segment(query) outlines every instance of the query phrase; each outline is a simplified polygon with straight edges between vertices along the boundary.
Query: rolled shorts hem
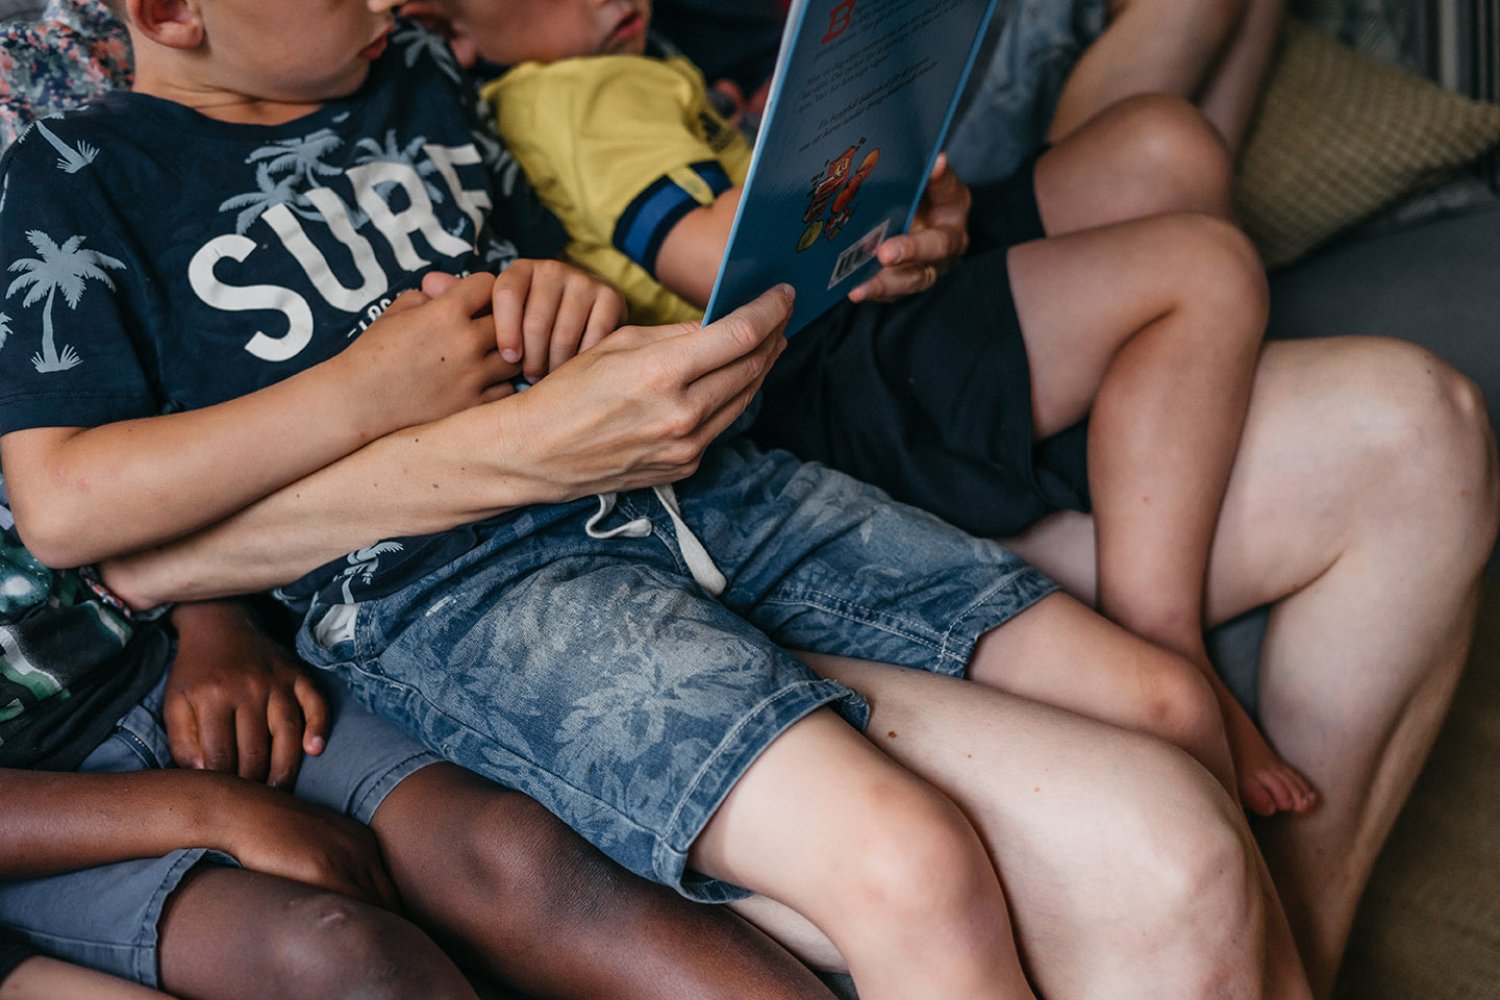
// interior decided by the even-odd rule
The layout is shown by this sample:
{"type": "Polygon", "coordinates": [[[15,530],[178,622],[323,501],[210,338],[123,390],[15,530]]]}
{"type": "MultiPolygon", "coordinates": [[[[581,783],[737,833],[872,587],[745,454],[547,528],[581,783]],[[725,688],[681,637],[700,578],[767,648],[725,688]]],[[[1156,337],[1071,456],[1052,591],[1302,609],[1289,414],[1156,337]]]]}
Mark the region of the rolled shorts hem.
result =
{"type": "Polygon", "coordinates": [[[692,872],[687,867],[688,851],[733,788],[762,753],[792,726],[820,708],[830,706],[852,725],[863,732],[869,717],[868,705],[860,695],[837,681],[817,680],[785,688],[758,704],[733,727],[700,767],[670,815],[666,830],[658,835],[651,863],[659,878],[685,896],[701,903],[724,903],[746,898],[753,893],[729,882],[692,872]]]}
{"type": "Polygon", "coordinates": [[[155,886],[134,914],[96,926],[121,931],[118,939],[109,939],[102,933],[86,937],[78,934],[59,934],[27,927],[21,919],[14,922],[13,929],[39,949],[50,956],[157,989],[162,989],[159,962],[160,924],[168,900],[178,889],[188,874],[200,866],[239,868],[238,862],[227,854],[207,848],[191,848],[172,852],[159,858],[133,863],[159,869],[155,886]]]}
{"type": "Polygon", "coordinates": [[[1028,566],[998,582],[970,607],[956,618],[939,651],[939,672],[958,677],[965,676],[979,640],[985,635],[1015,618],[1045,598],[1061,591],[1060,585],[1035,568],[1028,566]]]}

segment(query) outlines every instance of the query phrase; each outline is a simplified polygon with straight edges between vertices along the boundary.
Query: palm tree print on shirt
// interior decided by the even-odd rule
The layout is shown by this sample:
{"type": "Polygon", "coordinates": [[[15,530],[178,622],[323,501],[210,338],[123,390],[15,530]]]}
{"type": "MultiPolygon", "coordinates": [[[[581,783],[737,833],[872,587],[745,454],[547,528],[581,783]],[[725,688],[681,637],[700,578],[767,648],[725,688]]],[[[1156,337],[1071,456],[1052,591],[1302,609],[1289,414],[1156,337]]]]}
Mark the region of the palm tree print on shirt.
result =
{"type": "Polygon", "coordinates": [[[70,174],[77,173],[92,163],[99,153],[98,148],[80,140],[75,147],[67,144],[44,125],[42,120],[38,120],[34,126],[35,130],[60,154],[56,164],[59,169],[70,174]]]}
{"type": "Polygon", "coordinates": [[[320,186],[317,178],[336,176],[341,172],[340,168],[323,163],[323,159],[343,144],[343,139],[330,129],[324,128],[303,137],[278,140],[251,153],[246,159],[247,163],[265,163],[272,173],[291,172],[297,179],[305,179],[313,186],[320,186]]]}
{"type": "Polygon", "coordinates": [[[9,270],[22,273],[9,286],[6,293],[7,298],[30,285],[30,290],[22,302],[23,307],[33,305],[45,298],[42,350],[30,359],[38,373],[67,371],[83,361],[73,347],[65,345],[60,353],[56,348],[53,321],[54,300],[59,289],[70,309],[76,310],[90,280],[97,280],[113,292],[116,285],[103,268],[124,270],[127,266],[119,259],[81,247],[85,237],[76,234],[60,245],[45,233],[33,229],[25,234],[40,257],[20,259],[11,264],[9,270]]]}
{"type": "Polygon", "coordinates": [[[346,558],[350,565],[341,570],[336,579],[343,579],[342,590],[345,604],[356,603],[351,589],[356,582],[368,586],[372,583],[380,565],[380,556],[391,553],[403,551],[404,547],[400,542],[381,542],[349,554],[346,558]]]}
{"type": "MultiPolygon", "coordinates": [[[[247,156],[245,162],[256,165],[257,190],[226,199],[219,207],[220,212],[237,212],[236,231],[241,236],[269,209],[283,204],[302,218],[313,220],[321,217],[302,192],[307,188],[324,186],[321,179],[340,175],[343,168],[322,162],[343,144],[343,139],[330,129],[324,128],[299,138],[282,139],[257,149],[247,156]]],[[[354,219],[356,229],[362,220],[354,219]]]]}
{"type": "Polygon", "coordinates": [[[455,83],[462,83],[461,72],[446,40],[436,34],[413,23],[399,23],[392,35],[392,41],[402,48],[405,65],[409,70],[424,56],[431,58],[440,70],[455,83]]]}
{"type": "MultiPolygon", "coordinates": [[[[424,148],[429,140],[424,136],[419,136],[403,144],[393,128],[386,132],[384,145],[372,138],[365,138],[358,141],[354,148],[361,151],[355,162],[361,164],[384,162],[400,164],[411,168],[417,172],[429,197],[434,205],[443,203],[446,196],[444,188],[435,183],[432,179],[438,172],[437,164],[425,155],[424,148]]],[[[392,186],[389,182],[378,186],[376,190],[384,195],[384,189],[392,186]]]]}

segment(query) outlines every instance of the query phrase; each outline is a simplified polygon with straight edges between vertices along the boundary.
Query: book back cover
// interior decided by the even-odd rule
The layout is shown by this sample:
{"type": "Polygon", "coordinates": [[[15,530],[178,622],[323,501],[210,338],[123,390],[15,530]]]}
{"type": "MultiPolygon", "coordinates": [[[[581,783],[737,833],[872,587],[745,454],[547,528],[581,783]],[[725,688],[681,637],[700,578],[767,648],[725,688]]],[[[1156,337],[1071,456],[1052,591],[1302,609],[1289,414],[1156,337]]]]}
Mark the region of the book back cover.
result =
{"type": "Polygon", "coordinates": [[[908,229],[997,0],[798,0],[792,4],[766,112],[722,266],[704,320],[719,318],[778,282],[789,282],[797,288],[797,305],[787,332],[795,332],[844,296],[877,267],[873,254],[881,241],[908,229]]]}

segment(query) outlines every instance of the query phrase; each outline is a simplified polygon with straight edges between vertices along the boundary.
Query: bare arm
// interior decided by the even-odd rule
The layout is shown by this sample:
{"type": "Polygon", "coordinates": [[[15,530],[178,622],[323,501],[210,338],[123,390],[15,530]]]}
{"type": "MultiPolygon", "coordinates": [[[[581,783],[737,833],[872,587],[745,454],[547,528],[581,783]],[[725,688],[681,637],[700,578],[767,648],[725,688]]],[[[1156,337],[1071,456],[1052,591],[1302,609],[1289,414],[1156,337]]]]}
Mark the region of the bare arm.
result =
{"type": "Polygon", "coordinates": [[[486,316],[493,277],[477,274],[434,301],[419,295],[406,296],[346,350],[330,360],[262,390],[214,407],[90,428],[58,427],[17,431],[0,438],[0,454],[18,527],[29,548],[49,566],[75,566],[168,540],[217,521],[248,504],[348,454],[381,435],[505,395],[514,367],[503,362],[494,346],[493,321],[486,316]]]}
{"type": "Polygon", "coordinates": [[[655,277],[666,287],[687,301],[701,308],[707,305],[720,264],[725,252],[742,191],[737,185],[720,195],[712,204],[693,209],[677,223],[664,239],[657,258],[655,277]]]}
{"type": "Polygon", "coordinates": [[[178,849],[207,848],[225,851],[249,869],[315,885],[392,907],[396,894],[382,864],[374,835],[363,825],[280,792],[236,777],[208,771],[154,770],[126,773],[58,773],[0,769],[0,796],[6,803],[5,823],[0,824],[0,878],[30,878],[140,858],[158,857],[178,849]]]}
{"type": "Polygon", "coordinates": [[[527,392],[388,436],[181,542],[109,562],[103,567],[107,583],[137,608],[171,600],[202,599],[282,585],[329,560],[383,538],[440,531],[522,506],[675,481],[693,473],[706,446],[743,411],[786,343],[781,334],[791,309],[791,290],[778,287],[715,324],[623,329],[558,368],[527,392]]]}
{"type": "MultiPolygon", "coordinates": [[[[936,160],[931,178],[909,232],[883,241],[877,252],[883,269],[849,293],[850,301],[889,301],[925,291],[949,265],[968,250],[967,224],[972,195],[948,166],[946,154],[936,160]]],[[[657,258],[656,277],[667,288],[700,308],[707,305],[720,262],[725,252],[743,188],[733,187],[711,205],[698,208],[685,215],[665,238],[657,258]]]]}

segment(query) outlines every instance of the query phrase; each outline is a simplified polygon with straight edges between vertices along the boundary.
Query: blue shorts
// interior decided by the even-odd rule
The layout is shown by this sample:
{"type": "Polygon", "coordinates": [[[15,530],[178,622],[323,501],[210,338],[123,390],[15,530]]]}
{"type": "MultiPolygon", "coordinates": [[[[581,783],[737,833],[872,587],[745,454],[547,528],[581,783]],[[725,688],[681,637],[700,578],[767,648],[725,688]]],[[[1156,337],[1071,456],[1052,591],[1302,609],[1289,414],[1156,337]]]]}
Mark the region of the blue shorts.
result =
{"type": "Polygon", "coordinates": [[[312,607],[298,642],[307,661],[339,672],[362,702],[455,762],[531,795],[625,867],[707,902],[736,898],[743,891],[685,871],[688,849],[743,772],[788,726],[825,704],[862,726],[867,709],[853,690],[820,678],[784,649],[836,654],[962,676],[978,638],[1053,591],[1056,585],[996,543],[974,539],[845,475],[737,440],[711,447],[698,474],[677,487],[684,518],[728,580],[718,598],[695,586],[661,502],[649,490],[624,494],[603,528],[647,517],[652,526],[647,537],[594,538],[584,528],[598,504],[581,502],[527,535],[512,528],[493,532],[465,555],[395,595],[356,604],[312,607]]]}
{"type": "MultiPolygon", "coordinates": [[[[0,882],[0,925],[8,925],[50,955],[155,988],[160,986],[157,953],[159,924],[167,900],[189,871],[201,864],[235,866],[233,857],[199,848],[175,851],[163,857],[118,863],[37,879],[0,882]]],[[[297,795],[367,823],[388,793],[408,776],[440,759],[352,702],[334,684],[327,687],[333,723],[324,753],[304,758],[295,790],[297,795]]],[[[119,721],[116,730],[79,766],[82,773],[125,773],[173,766],[161,714],[165,679],[119,721]]]]}

